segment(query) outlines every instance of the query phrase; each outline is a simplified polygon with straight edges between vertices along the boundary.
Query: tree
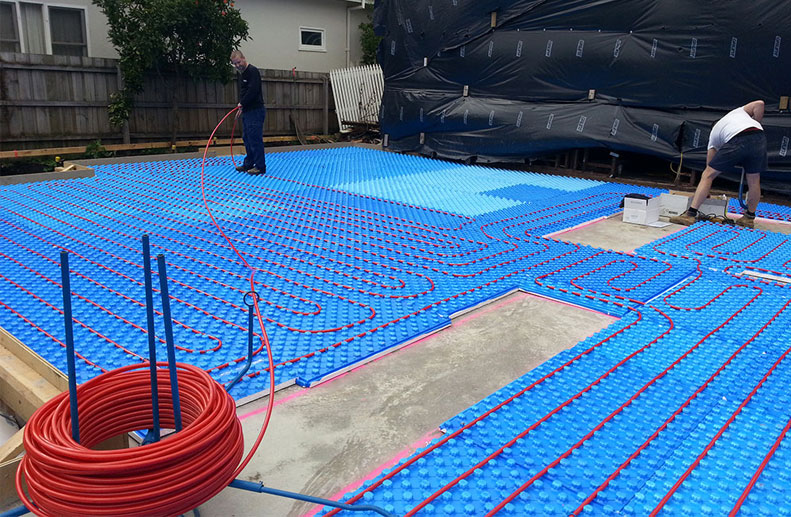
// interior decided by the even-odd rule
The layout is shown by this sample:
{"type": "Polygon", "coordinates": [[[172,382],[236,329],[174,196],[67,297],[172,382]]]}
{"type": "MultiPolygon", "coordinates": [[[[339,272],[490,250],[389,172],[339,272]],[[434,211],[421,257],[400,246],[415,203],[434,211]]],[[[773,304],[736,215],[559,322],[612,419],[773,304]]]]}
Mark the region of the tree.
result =
{"type": "Polygon", "coordinates": [[[370,21],[368,23],[359,23],[360,35],[360,41],[362,49],[362,53],[361,64],[368,65],[377,63],[377,49],[382,38],[383,37],[375,36],[373,25],[370,21]]]}
{"type": "Polygon", "coordinates": [[[93,0],[94,4],[101,8],[109,23],[109,38],[120,55],[119,67],[123,76],[124,86],[113,98],[109,108],[111,124],[119,126],[129,119],[133,95],[142,91],[145,73],[154,71],[162,77],[168,75],[173,113],[172,139],[175,140],[178,106],[175,87],[185,76],[227,82],[232,78],[229,56],[242,40],[248,39],[248,25],[234,5],[233,0],[93,0]]]}

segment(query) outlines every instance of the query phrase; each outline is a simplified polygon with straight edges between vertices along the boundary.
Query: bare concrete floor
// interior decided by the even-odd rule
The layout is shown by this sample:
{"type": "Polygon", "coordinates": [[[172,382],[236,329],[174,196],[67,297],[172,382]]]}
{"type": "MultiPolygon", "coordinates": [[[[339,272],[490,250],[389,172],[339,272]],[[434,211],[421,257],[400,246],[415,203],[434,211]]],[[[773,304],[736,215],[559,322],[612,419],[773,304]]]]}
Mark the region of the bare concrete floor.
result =
{"type": "MultiPolygon", "coordinates": [[[[263,442],[250,466],[242,474],[242,478],[262,482],[267,486],[323,497],[331,497],[342,493],[394,458],[403,457],[439,434],[439,425],[481,399],[612,322],[612,318],[586,310],[517,292],[457,319],[451,327],[403,349],[314,388],[304,389],[294,386],[278,393],[272,419],[263,442]]],[[[202,516],[294,516],[308,514],[315,505],[228,488],[199,509],[202,516]]],[[[263,420],[266,399],[240,407],[247,444],[252,441],[263,420]]]]}
{"type": "MultiPolygon", "coordinates": [[[[278,393],[271,423],[261,446],[241,478],[263,482],[266,486],[327,498],[337,498],[439,435],[438,425],[555,355],[610,324],[614,319],[601,314],[518,292],[455,319],[451,327],[315,388],[305,389],[294,386],[278,393]]],[[[228,488],[199,509],[202,516],[289,516],[310,515],[317,509],[316,505],[228,488]]],[[[620,251],[631,251],[682,227],[653,228],[622,223],[619,215],[560,235],[555,238],[620,251]]],[[[252,442],[262,423],[267,400],[259,400],[239,408],[248,445],[252,442]]]]}

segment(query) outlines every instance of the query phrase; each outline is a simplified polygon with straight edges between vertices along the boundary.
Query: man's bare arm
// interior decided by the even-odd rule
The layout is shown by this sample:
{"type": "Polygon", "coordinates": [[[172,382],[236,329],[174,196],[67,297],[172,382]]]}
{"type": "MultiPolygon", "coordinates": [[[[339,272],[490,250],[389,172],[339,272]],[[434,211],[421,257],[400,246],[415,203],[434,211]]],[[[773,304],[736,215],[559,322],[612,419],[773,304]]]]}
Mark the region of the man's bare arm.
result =
{"type": "Polygon", "coordinates": [[[706,166],[709,166],[709,164],[716,154],[717,153],[717,149],[713,148],[709,148],[707,153],[706,166]]]}
{"type": "Polygon", "coordinates": [[[765,108],[765,104],[763,100],[757,100],[743,106],[743,108],[751,117],[757,121],[761,121],[763,117],[765,108]]]}

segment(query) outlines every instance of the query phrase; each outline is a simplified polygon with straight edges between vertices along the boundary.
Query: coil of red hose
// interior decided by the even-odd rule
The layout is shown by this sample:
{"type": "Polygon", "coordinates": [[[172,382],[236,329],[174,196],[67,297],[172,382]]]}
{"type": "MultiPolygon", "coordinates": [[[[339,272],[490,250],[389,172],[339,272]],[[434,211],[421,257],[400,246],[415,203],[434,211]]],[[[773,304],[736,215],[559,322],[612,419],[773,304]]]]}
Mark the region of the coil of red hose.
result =
{"type": "MultiPolygon", "coordinates": [[[[68,392],[63,393],[49,401],[34,414],[25,426],[24,445],[26,452],[17,471],[16,484],[19,497],[34,514],[44,516],[127,515],[134,516],[179,515],[195,508],[224,489],[233,478],[244,451],[241,423],[237,417],[233,398],[203,370],[188,364],[178,363],[179,390],[184,428],[158,442],[137,448],[98,451],[90,448],[111,437],[137,430],[151,428],[153,424],[149,368],[147,364],[132,365],[107,372],[77,387],[80,422],[80,445],[72,440],[68,392]],[[23,475],[32,500],[28,499],[22,489],[23,475]]],[[[160,417],[163,428],[174,428],[174,419],[168,371],[162,368],[159,372],[160,417]]]]}

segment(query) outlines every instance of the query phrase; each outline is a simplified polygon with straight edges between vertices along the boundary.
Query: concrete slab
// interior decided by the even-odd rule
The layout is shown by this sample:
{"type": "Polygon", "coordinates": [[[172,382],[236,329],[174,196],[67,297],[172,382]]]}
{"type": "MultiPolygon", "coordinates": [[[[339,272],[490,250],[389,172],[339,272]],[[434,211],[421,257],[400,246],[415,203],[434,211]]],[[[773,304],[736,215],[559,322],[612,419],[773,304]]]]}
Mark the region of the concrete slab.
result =
{"type": "MultiPolygon", "coordinates": [[[[522,293],[515,293],[455,319],[451,327],[326,383],[309,389],[293,387],[276,394],[276,406],[263,443],[242,478],[262,482],[267,486],[331,499],[354,489],[369,475],[411,453],[439,434],[438,425],[557,354],[610,324],[614,319],[601,314],[522,293]]],[[[202,516],[293,516],[309,514],[315,505],[228,488],[199,509],[202,516]]],[[[239,408],[248,448],[263,421],[266,399],[239,408]]]]}
{"type": "Polygon", "coordinates": [[[622,222],[622,214],[618,213],[605,219],[599,220],[579,228],[564,233],[553,235],[553,238],[564,241],[584,245],[588,245],[620,252],[631,252],[640,247],[684,228],[683,226],[672,224],[668,226],[661,228],[626,223],[622,222]]]}

